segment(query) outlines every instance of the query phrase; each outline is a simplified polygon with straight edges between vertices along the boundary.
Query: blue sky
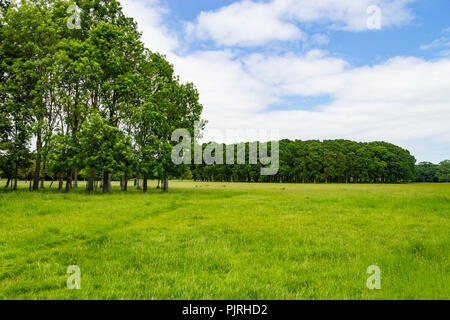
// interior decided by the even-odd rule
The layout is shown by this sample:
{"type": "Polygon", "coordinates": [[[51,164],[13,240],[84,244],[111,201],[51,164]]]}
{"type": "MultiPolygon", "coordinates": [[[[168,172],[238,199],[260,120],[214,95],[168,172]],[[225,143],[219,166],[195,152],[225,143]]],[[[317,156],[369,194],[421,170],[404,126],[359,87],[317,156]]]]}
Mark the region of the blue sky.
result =
{"type": "Polygon", "coordinates": [[[135,18],[143,35],[143,40],[150,49],[166,54],[183,81],[193,82],[198,87],[204,110],[204,118],[209,121],[205,137],[219,141],[221,137],[217,130],[242,129],[278,129],[280,138],[303,139],[324,139],[345,138],[360,141],[386,140],[409,149],[419,161],[439,162],[450,157],[450,0],[326,0],[322,1],[300,0],[233,1],[227,0],[122,0],[125,13],[135,18]],[[379,25],[375,30],[368,25],[368,21],[379,25]]]}
{"type": "MultiPolygon", "coordinates": [[[[450,27],[450,0],[421,0],[410,3],[407,7],[411,9],[414,15],[414,20],[402,27],[390,28],[375,32],[350,32],[330,30],[325,30],[330,41],[326,48],[335,54],[350,59],[354,65],[374,64],[393,56],[416,56],[426,58],[434,58],[439,52],[439,47],[432,50],[421,50],[420,46],[425,43],[429,43],[442,36],[442,31],[450,27]]],[[[184,23],[188,21],[194,21],[201,12],[215,10],[238,1],[224,0],[168,0],[163,3],[171,10],[167,22],[182,38],[184,34],[184,23]]],[[[300,43],[283,45],[281,49],[298,51],[305,50],[300,43]]],[[[314,26],[307,29],[320,33],[324,26],[314,26]]],[[[199,44],[203,46],[204,42],[198,43],[194,42],[190,44],[190,50],[195,50],[199,44]]],[[[270,50],[271,48],[264,45],[256,49],[260,50],[270,50]]],[[[212,48],[221,47],[210,44],[212,48]]]]}

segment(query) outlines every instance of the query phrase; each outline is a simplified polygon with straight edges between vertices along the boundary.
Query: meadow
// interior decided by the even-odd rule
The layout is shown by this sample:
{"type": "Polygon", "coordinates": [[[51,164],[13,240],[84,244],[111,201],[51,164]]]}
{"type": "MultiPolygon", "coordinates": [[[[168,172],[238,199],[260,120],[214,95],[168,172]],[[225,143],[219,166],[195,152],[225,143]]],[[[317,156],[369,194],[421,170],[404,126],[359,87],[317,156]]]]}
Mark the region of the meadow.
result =
{"type": "Polygon", "coordinates": [[[0,192],[0,299],[450,299],[450,269],[449,265],[450,239],[450,184],[406,184],[402,185],[348,184],[263,184],[178,181],[170,181],[170,193],[164,194],[155,188],[156,182],[152,181],[147,195],[132,187],[125,195],[116,184],[111,194],[89,194],[81,187],[68,194],[47,188],[38,193],[29,193],[24,183],[18,192],[0,192]],[[366,287],[367,267],[375,264],[381,269],[381,290],[370,290],[366,287]],[[69,290],[66,286],[68,265],[78,265],[81,271],[81,290],[69,290]]]}

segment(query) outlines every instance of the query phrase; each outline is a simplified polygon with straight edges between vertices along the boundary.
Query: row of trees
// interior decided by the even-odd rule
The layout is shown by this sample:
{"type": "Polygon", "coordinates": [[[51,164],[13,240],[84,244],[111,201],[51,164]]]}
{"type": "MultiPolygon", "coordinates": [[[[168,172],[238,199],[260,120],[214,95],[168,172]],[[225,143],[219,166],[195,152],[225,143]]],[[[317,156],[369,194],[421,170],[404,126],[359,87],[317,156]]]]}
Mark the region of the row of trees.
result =
{"type": "MultiPolygon", "coordinates": [[[[175,167],[170,174],[170,178],[184,178],[202,181],[279,182],[310,182],[393,183],[413,181],[420,182],[449,182],[450,161],[446,160],[437,165],[425,161],[414,166],[415,160],[408,151],[394,145],[383,142],[359,143],[347,140],[305,141],[283,140],[279,142],[280,148],[279,157],[271,157],[279,162],[279,172],[273,176],[261,176],[262,163],[250,164],[250,143],[245,143],[245,153],[242,159],[246,164],[238,164],[240,155],[238,147],[214,144],[224,151],[222,164],[210,165],[204,164],[182,165],[175,167]],[[234,164],[225,164],[229,161],[226,151],[234,149],[234,164]]],[[[134,149],[129,137],[125,136],[117,128],[106,125],[98,114],[86,121],[79,137],[80,150],[92,150],[92,154],[80,151],[78,156],[90,162],[92,157],[98,157],[84,169],[70,175],[59,174],[65,168],[47,171],[47,179],[59,180],[59,188],[62,189],[63,179],[75,179],[82,178],[88,180],[88,189],[93,191],[94,183],[98,184],[98,179],[105,179],[103,172],[110,172],[109,178],[121,181],[122,190],[127,190],[127,183],[130,178],[134,179],[137,187],[147,191],[147,178],[160,179],[157,171],[143,173],[139,168],[139,153],[134,149]],[[97,164],[106,164],[98,168],[97,164]],[[143,180],[142,186],[140,182],[141,176],[143,180]]],[[[63,149],[49,152],[49,157],[62,157],[51,161],[57,164],[64,164],[66,151],[64,147],[70,146],[70,143],[55,144],[63,149]]],[[[24,179],[32,179],[33,168],[20,170],[19,176],[24,179]]],[[[104,180],[99,183],[104,188],[109,188],[110,181],[104,180]]],[[[209,144],[203,144],[201,148],[205,151],[209,144]]],[[[194,163],[194,154],[192,153],[190,162],[194,163]]],[[[253,143],[256,147],[252,150],[258,150],[258,143],[253,143]]],[[[270,154],[270,141],[267,146],[270,154]]],[[[82,164],[84,160],[76,160],[82,164]]],[[[192,144],[191,149],[196,149],[192,144]]],[[[252,158],[257,159],[255,154],[252,158]]]]}
{"type": "MultiPolygon", "coordinates": [[[[208,166],[204,165],[193,165],[191,170],[194,179],[204,181],[280,182],[363,182],[392,183],[412,181],[415,176],[415,159],[408,151],[389,143],[381,142],[360,143],[347,140],[326,140],[322,142],[317,140],[301,141],[280,140],[279,145],[279,169],[278,174],[271,176],[264,176],[260,174],[261,163],[249,164],[249,143],[246,144],[246,164],[229,164],[208,166]]],[[[223,151],[227,148],[223,146],[223,151]]]]}
{"type": "Polygon", "coordinates": [[[416,167],[416,173],[415,182],[450,182],[450,160],[444,160],[438,164],[434,164],[430,162],[423,162],[419,163],[416,167]]]}
{"type": "Polygon", "coordinates": [[[168,191],[168,177],[182,175],[186,166],[175,166],[171,160],[172,141],[171,134],[177,128],[194,128],[194,121],[199,121],[202,109],[196,88],[192,83],[183,84],[175,74],[173,67],[164,57],[145,48],[135,22],[123,14],[120,3],[115,0],[79,0],[75,1],[53,0],[24,0],[18,5],[1,0],[0,34],[0,171],[15,190],[19,174],[33,164],[32,190],[37,191],[43,186],[45,176],[49,175],[61,181],[66,180],[66,192],[70,190],[81,174],[89,179],[88,190],[93,192],[94,180],[101,179],[103,183],[103,191],[108,193],[112,174],[123,176],[123,189],[127,190],[127,182],[130,175],[138,175],[144,179],[144,192],[147,179],[155,177],[163,181],[163,191],[168,191]],[[82,12],[73,8],[75,4],[82,12]]]}

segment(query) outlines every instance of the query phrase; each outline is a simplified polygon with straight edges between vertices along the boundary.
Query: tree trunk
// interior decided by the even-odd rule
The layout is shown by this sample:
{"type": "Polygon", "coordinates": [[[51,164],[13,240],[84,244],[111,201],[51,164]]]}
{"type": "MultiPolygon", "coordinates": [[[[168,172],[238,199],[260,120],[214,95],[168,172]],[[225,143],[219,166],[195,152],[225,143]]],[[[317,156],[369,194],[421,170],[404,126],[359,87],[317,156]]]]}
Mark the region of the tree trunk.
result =
{"type": "Polygon", "coordinates": [[[94,191],[94,172],[93,168],[90,168],[89,171],[89,175],[88,188],[88,192],[91,193],[94,191]]]}
{"type": "Polygon", "coordinates": [[[13,190],[17,190],[17,186],[18,174],[18,159],[15,164],[15,170],[14,183],[13,190]]]}
{"type": "Polygon", "coordinates": [[[76,188],[78,187],[78,170],[76,167],[74,170],[74,180],[73,187],[76,188]]]}
{"type": "Polygon", "coordinates": [[[164,178],[163,181],[163,185],[162,192],[168,192],[169,185],[168,184],[168,178],[164,178]]]}
{"type": "Polygon", "coordinates": [[[42,143],[41,130],[39,129],[37,133],[36,148],[36,163],[34,176],[33,185],[33,191],[38,191],[39,189],[40,172],[41,166],[41,154],[40,154],[42,147],[42,143]]]}
{"type": "Polygon", "coordinates": [[[159,189],[160,187],[160,179],[158,179],[157,183],[157,187],[155,188],[159,189]]]}
{"type": "Polygon", "coordinates": [[[147,191],[148,185],[148,181],[147,177],[144,177],[143,180],[143,192],[146,193],[147,191]]]}
{"type": "Polygon", "coordinates": [[[108,179],[107,180],[107,191],[110,192],[111,188],[111,175],[109,172],[107,175],[108,179]]]}
{"type": "Polygon", "coordinates": [[[128,174],[127,172],[124,176],[123,187],[123,191],[127,191],[128,187],[128,174]]]}
{"type": "Polygon", "coordinates": [[[108,193],[108,175],[109,174],[105,173],[103,175],[103,182],[102,187],[103,193],[108,193]]]}
{"type": "Polygon", "coordinates": [[[7,189],[9,186],[11,179],[9,178],[7,178],[7,182],[4,188],[7,189]]]}
{"type": "Polygon", "coordinates": [[[72,171],[70,168],[67,172],[67,173],[66,185],[65,192],[70,192],[72,185],[72,171]]]}
{"type": "Polygon", "coordinates": [[[63,177],[62,172],[59,176],[59,184],[58,188],[61,192],[63,185],[63,177]]]}
{"type": "Polygon", "coordinates": [[[46,173],[46,164],[47,160],[46,157],[44,157],[43,162],[42,177],[40,187],[43,188],[44,188],[44,185],[46,173]]]}

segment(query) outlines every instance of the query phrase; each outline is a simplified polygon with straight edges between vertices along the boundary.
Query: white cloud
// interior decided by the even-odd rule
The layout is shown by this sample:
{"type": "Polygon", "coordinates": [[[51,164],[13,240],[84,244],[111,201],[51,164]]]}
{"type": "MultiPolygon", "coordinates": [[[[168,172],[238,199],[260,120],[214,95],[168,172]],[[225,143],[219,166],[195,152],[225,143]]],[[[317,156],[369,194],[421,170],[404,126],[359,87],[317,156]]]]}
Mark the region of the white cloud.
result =
{"type": "Polygon", "coordinates": [[[269,92],[265,93],[268,87],[259,79],[255,78],[244,69],[242,61],[234,54],[231,51],[225,50],[223,51],[201,51],[185,57],[173,56],[172,61],[184,81],[193,81],[198,88],[201,94],[201,101],[205,107],[203,116],[207,119],[216,122],[221,122],[225,127],[228,125],[234,125],[236,119],[241,118],[246,114],[252,114],[264,110],[267,103],[275,103],[279,98],[269,92]]]}
{"type": "MultiPolygon", "coordinates": [[[[441,137],[449,134],[448,122],[450,118],[450,91],[450,60],[446,59],[430,62],[420,59],[399,57],[373,67],[349,68],[343,60],[311,53],[304,57],[289,55],[274,57],[264,57],[260,55],[253,55],[241,61],[232,62],[239,74],[245,75],[239,83],[244,83],[249,78],[253,83],[249,96],[251,101],[256,101],[259,109],[237,96],[234,104],[228,99],[236,97],[228,91],[222,93],[231,106],[221,105],[217,108],[212,105],[205,105],[210,111],[212,127],[227,128],[231,123],[223,123],[229,112],[235,113],[234,105],[241,105],[244,113],[253,113],[251,117],[242,119],[241,112],[235,115],[236,121],[254,127],[275,126],[291,138],[320,138],[343,137],[366,140],[371,139],[399,140],[409,138],[441,137]],[[257,113],[284,95],[307,95],[330,94],[335,98],[331,105],[321,107],[319,111],[275,111],[268,113],[257,113]],[[260,97],[272,97],[272,99],[257,99],[259,89],[260,97]]],[[[209,74],[209,85],[212,86],[216,76],[209,74]]],[[[221,100],[216,94],[214,99],[221,100]]],[[[217,87],[223,81],[218,80],[217,87]]]]}
{"type": "Polygon", "coordinates": [[[325,34],[315,34],[312,36],[312,40],[313,44],[321,45],[325,45],[329,44],[330,40],[328,36],[325,34]]]}
{"type": "Polygon", "coordinates": [[[422,45],[420,47],[421,50],[437,50],[439,51],[438,55],[442,57],[449,57],[450,55],[450,36],[447,34],[450,33],[450,27],[442,30],[443,36],[434,40],[431,43],[422,45]]]}
{"type": "Polygon", "coordinates": [[[422,45],[420,47],[421,50],[428,50],[443,47],[450,47],[450,37],[442,37],[437,39],[436,39],[432,42],[428,44],[422,45]]]}
{"type": "Polygon", "coordinates": [[[356,1],[352,0],[323,0],[319,1],[299,0],[273,0],[279,2],[280,6],[284,6],[284,11],[287,12],[288,16],[293,18],[297,21],[303,23],[307,22],[312,23],[331,24],[332,28],[350,31],[367,31],[367,21],[369,16],[366,10],[371,6],[376,6],[380,8],[381,12],[381,27],[387,27],[403,25],[411,21],[413,17],[411,11],[407,6],[413,0],[360,0],[356,1]]]}
{"type": "Polygon", "coordinates": [[[337,74],[341,74],[347,66],[347,62],[341,59],[328,56],[324,51],[316,50],[311,50],[305,55],[297,55],[292,53],[288,53],[283,55],[273,55],[253,54],[243,59],[246,69],[251,76],[265,83],[271,88],[270,90],[280,96],[287,95],[315,95],[326,94],[334,92],[337,84],[336,80],[333,76],[337,74]]]}
{"type": "Polygon", "coordinates": [[[298,40],[303,37],[302,33],[298,27],[291,23],[283,21],[279,18],[280,13],[275,3],[258,3],[246,0],[241,2],[237,2],[213,12],[201,12],[197,19],[196,25],[191,23],[187,25],[187,29],[188,35],[193,35],[200,39],[205,40],[211,39],[218,44],[229,46],[239,45],[244,46],[248,46],[261,45],[270,41],[277,40],[298,40]]]}
{"type": "Polygon", "coordinates": [[[250,46],[261,45],[273,41],[289,41],[306,39],[297,24],[301,23],[314,24],[322,24],[334,29],[353,31],[363,31],[368,30],[367,25],[368,16],[367,7],[375,5],[381,9],[381,27],[387,27],[403,25],[411,21],[413,17],[407,6],[412,0],[320,0],[315,1],[307,0],[272,0],[268,2],[258,2],[246,0],[240,2],[236,2],[214,11],[201,12],[195,23],[188,23],[186,30],[190,37],[195,37],[201,40],[213,40],[217,45],[230,46],[250,46]]]}
{"type": "Polygon", "coordinates": [[[157,51],[163,53],[170,52],[177,49],[179,43],[175,34],[168,29],[164,23],[164,17],[169,13],[168,9],[164,7],[160,0],[122,0],[121,3],[123,7],[124,15],[132,17],[138,22],[139,31],[143,32],[142,39],[146,45],[154,51],[157,51]]]}

